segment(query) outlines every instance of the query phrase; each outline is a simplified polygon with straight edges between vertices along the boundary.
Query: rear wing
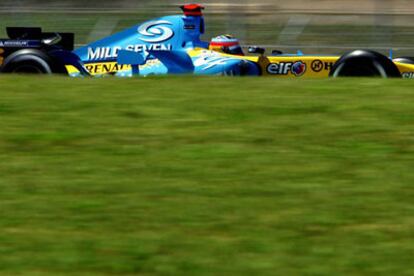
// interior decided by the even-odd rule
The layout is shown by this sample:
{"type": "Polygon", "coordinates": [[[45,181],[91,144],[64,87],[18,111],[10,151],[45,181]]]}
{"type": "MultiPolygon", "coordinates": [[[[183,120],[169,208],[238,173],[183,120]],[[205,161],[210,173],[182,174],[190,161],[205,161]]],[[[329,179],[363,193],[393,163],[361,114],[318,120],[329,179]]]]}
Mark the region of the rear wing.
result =
{"type": "Polygon", "coordinates": [[[7,27],[6,29],[8,37],[13,40],[41,40],[48,39],[54,36],[59,35],[61,39],[53,45],[61,47],[65,50],[72,51],[74,48],[74,33],[48,32],[43,32],[41,28],[35,27],[7,27]]]}

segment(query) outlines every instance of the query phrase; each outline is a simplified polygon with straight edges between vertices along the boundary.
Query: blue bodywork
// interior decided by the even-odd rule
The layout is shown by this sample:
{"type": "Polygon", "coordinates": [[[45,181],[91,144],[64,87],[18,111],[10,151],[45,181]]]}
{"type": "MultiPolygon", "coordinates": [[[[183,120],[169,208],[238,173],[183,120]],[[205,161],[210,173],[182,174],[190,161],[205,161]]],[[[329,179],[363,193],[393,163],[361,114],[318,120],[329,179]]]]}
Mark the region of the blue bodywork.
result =
{"type": "Polygon", "coordinates": [[[260,71],[255,63],[245,60],[219,54],[208,50],[209,43],[201,41],[201,36],[204,32],[205,25],[203,16],[174,15],[158,18],[132,27],[123,31],[97,41],[73,51],[88,68],[88,64],[115,63],[126,70],[116,70],[113,75],[122,76],[165,74],[221,74],[244,75],[259,75],[260,71]],[[190,52],[195,49],[205,49],[205,53],[195,56],[190,56],[190,52]]]}

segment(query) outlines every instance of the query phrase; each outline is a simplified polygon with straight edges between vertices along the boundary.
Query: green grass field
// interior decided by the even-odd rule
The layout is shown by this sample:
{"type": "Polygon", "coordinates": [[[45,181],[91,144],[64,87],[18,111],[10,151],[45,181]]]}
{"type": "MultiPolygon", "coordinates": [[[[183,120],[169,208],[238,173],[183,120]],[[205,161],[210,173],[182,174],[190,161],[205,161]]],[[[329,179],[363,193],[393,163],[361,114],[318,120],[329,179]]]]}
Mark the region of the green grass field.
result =
{"type": "Polygon", "coordinates": [[[127,79],[100,79],[38,78],[2,76],[0,80],[0,275],[102,275],[106,274],[181,275],[412,275],[414,256],[414,85],[412,81],[372,79],[289,81],[266,78],[192,78],[186,77],[127,79]]]}

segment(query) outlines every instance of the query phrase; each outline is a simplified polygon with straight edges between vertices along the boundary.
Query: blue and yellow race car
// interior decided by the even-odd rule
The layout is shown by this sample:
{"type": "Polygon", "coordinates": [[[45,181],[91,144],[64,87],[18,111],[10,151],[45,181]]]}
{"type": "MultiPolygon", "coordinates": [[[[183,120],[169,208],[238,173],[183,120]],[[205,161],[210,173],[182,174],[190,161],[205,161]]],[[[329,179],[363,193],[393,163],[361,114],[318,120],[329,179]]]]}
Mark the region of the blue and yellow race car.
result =
{"type": "Polygon", "coordinates": [[[340,56],[325,56],[305,55],[300,52],[293,54],[284,54],[278,51],[272,51],[272,55],[266,57],[264,48],[250,47],[245,54],[237,39],[229,35],[220,35],[207,42],[200,39],[206,30],[202,11],[204,7],[197,4],[188,4],[181,7],[183,14],[162,17],[142,23],[72,51],[73,45],[73,34],[43,33],[40,28],[8,28],[9,39],[0,40],[0,72],[35,73],[65,73],[73,77],[89,75],[94,76],[113,75],[123,77],[171,74],[229,75],[234,76],[269,76],[298,78],[313,77],[369,76],[414,78],[414,58],[408,57],[392,59],[374,51],[366,50],[355,50],[340,56]]]}

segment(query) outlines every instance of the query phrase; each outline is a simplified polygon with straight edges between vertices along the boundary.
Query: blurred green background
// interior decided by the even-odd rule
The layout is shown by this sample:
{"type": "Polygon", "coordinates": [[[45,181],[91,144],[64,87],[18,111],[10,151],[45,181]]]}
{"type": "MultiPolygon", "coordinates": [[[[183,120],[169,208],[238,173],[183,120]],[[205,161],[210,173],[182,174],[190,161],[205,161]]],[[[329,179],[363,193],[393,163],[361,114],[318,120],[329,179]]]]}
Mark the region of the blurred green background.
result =
{"type": "MultiPolygon", "coordinates": [[[[412,18],[414,14],[414,5],[413,1],[395,0],[335,1],[313,0],[273,1],[210,1],[203,3],[206,7],[207,32],[204,39],[208,40],[215,35],[230,33],[239,37],[244,45],[261,45],[290,52],[300,49],[306,53],[342,53],[353,48],[368,48],[387,53],[390,48],[394,49],[397,55],[409,55],[413,52],[414,22],[412,18]]],[[[78,45],[90,42],[147,19],[168,14],[180,13],[178,6],[189,1],[111,1],[107,0],[97,1],[58,1],[8,0],[0,2],[0,26],[41,26],[50,31],[75,31],[78,45]]],[[[4,37],[4,27],[1,31],[4,37]]]]}

